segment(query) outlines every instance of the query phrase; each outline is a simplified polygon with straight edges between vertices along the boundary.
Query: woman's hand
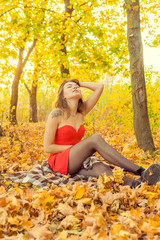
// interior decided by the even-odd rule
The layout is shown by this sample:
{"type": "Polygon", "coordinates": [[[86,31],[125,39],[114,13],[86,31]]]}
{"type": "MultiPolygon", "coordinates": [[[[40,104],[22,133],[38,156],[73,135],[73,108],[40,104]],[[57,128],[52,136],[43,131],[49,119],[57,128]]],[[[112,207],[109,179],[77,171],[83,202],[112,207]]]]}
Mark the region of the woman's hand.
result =
{"type": "Polygon", "coordinates": [[[93,107],[95,106],[103,91],[104,85],[102,83],[88,82],[80,82],[80,87],[84,87],[89,89],[93,91],[93,92],[88,99],[84,102],[85,106],[85,110],[84,115],[85,115],[92,110],[93,107]]]}

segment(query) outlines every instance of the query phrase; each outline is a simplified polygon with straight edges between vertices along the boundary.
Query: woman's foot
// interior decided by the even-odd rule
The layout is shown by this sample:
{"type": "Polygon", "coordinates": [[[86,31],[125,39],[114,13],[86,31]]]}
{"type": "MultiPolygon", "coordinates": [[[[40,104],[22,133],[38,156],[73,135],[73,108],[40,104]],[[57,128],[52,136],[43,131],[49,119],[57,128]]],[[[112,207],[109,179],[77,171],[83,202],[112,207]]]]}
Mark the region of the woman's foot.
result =
{"type": "Polygon", "coordinates": [[[132,188],[136,188],[138,186],[143,182],[147,182],[149,186],[150,185],[155,185],[159,180],[160,182],[160,165],[156,163],[154,163],[150,165],[147,169],[142,172],[141,177],[137,180],[133,180],[132,184],[132,188]]]}
{"type": "Polygon", "coordinates": [[[159,180],[160,182],[160,165],[156,163],[154,163],[148,167],[142,174],[141,176],[142,182],[148,182],[148,185],[155,185],[159,180]]]}

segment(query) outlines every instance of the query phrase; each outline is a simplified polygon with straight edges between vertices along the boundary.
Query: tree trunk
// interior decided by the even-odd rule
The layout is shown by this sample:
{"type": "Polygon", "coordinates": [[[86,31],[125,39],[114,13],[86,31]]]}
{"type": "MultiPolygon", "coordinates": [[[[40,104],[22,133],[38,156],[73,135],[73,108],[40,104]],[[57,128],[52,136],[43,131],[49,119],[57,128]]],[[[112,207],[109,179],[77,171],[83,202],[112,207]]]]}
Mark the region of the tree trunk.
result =
{"type": "Polygon", "coordinates": [[[18,64],[15,74],[14,79],[12,85],[11,97],[10,106],[10,116],[9,114],[10,123],[13,125],[17,124],[16,112],[17,108],[18,98],[18,88],[20,77],[22,73],[23,69],[23,65],[22,61],[23,57],[24,48],[21,48],[20,50],[19,48],[18,64]]]}
{"type": "Polygon", "coordinates": [[[18,98],[18,90],[19,82],[22,72],[29,57],[29,56],[34,48],[36,44],[37,39],[34,39],[32,44],[28,51],[26,56],[23,62],[23,56],[24,48],[19,49],[18,63],[14,78],[12,85],[11,99],[10,104],[10,114],[9,116],[10,124],[13,125],[17,124],[16,112],[17,108],[18,98]]]}
{"type": "Polygon", "coordinates": [[[126,7],[127,11],[127,31],[128,45],[130,60],[130,66],[131,80],[132,90],[133,112],[133,116],[134,128],[137,141],[139,147],[143,149],[144,151],[149,150],[154,151],[155,149],[153,140],[150,128],[148,113],[147,104],[147,99],[145,81],[144,71],[143,54],[143,49],[141,37],[140,22],[140,11],[139,0],[125,0],[126,7]]]}
{"type": "Polygon", "coordinates": [[[28,86],[24,81],[24,84],[29,94],[30,107],[30,111],[29,122],[38,122],[37,105],[37,92],[38,80],[38,76],[40,64],[38,60],[39,55],[37,51],[36,50],[35,48],[34,57],[34,72],[32,78],[33,78],[32,83],[31,89],[30,90],[28,86]]]}
{"type": "Polygon", "coordinates": [[[38,122],[37,109],[37,98],[36,100],[37,94],[37,83],[36,81],[32,81],[32,87],[30,93],[30,114],[29,121],[32,122],[38,122]]]}
{"type": "MultiPolygon", "coordinates": [[[[62,77],[67,77],[65,76],[69,75],[69,67],[67,66],[66,65],[68,65],[68,63],[67,64],[66,63],[67,62],[68,62],[67,56],[67,50],[66,45],[67,41],[65,35],[66,34],[62,34],[61,39],[62,43],[62,47],[61,51],[63,54],[63,58],[65,61],[65,63],[65,64],[63,63],[62,63],[60,68],[62,77]]],[[[66,16],[63,22],[63,26],[65,30],[66,28],[65,24],[68,17],[69,16],[70,18],[73,11],[73,7],[71,7],[70,2],[70,0],[64,0],[65,10],[65,14],[66,16]]]]}

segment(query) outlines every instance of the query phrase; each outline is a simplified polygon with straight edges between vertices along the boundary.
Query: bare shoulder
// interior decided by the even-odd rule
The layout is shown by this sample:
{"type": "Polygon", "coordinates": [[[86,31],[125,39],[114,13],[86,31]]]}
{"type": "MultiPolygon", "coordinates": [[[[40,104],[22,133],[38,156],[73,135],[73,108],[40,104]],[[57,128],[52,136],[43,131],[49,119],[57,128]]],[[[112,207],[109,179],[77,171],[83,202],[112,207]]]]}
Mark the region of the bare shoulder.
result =
{"type": "Polygon", "coordinates": [[[63,115],[62,110],[58,109],[54,109],[50,114],[51,118],[53,119],[63,115]]]}
{"type": "Polygon", "coordinates": [[[55,109],[51,111],[48,117],[45,128],[44,140],[45,144],[52,144],[54,140],[56,132],[57,129],[59,124],[61,121],[61,120],[63,113],[60,109],[55,109]]]}
{"type": "Polygon", "coordinates": [[[48,117],[46,124],[46,128],[47,128],[51,129],[49,131],[56,129],[59,124],[61,121],[61,120],[63,113],[60,109],[55,109],[51,111],[48,117]]]}

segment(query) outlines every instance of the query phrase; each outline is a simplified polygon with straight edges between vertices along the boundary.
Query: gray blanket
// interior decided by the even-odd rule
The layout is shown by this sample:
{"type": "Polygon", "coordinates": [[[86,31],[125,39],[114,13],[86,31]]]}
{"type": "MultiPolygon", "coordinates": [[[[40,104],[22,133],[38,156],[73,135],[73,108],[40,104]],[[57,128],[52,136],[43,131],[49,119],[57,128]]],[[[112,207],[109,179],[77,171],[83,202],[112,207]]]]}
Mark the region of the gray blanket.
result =
{"type": "MultiPolygon", "coordinates": [[[[73,184],[77,181],[83,182],[86,183],[91,182],[91,186],[96,186],[96,183],[95,178],[91,177],[85,177],[81,175],[75,174],[73,176],[60,174],[61,173],[54,172],[51,170],[47,160],[45,160],[41,165],[39,164],[29,171],[23,171],[17,172],[14,174],[9,174],[8,177],[11,181],[19,183],[30,183],[34,186],[36,186],[40,188],[47,188],[49,184],[54,184],[58,186],[62,186],[68,184],[73,184]]],[[[92,168],[93,164],[94,164],[101,161],[94,156],[91,156],[84,161],[83,164],[82,168],[88,169],[92,168]]]]}

